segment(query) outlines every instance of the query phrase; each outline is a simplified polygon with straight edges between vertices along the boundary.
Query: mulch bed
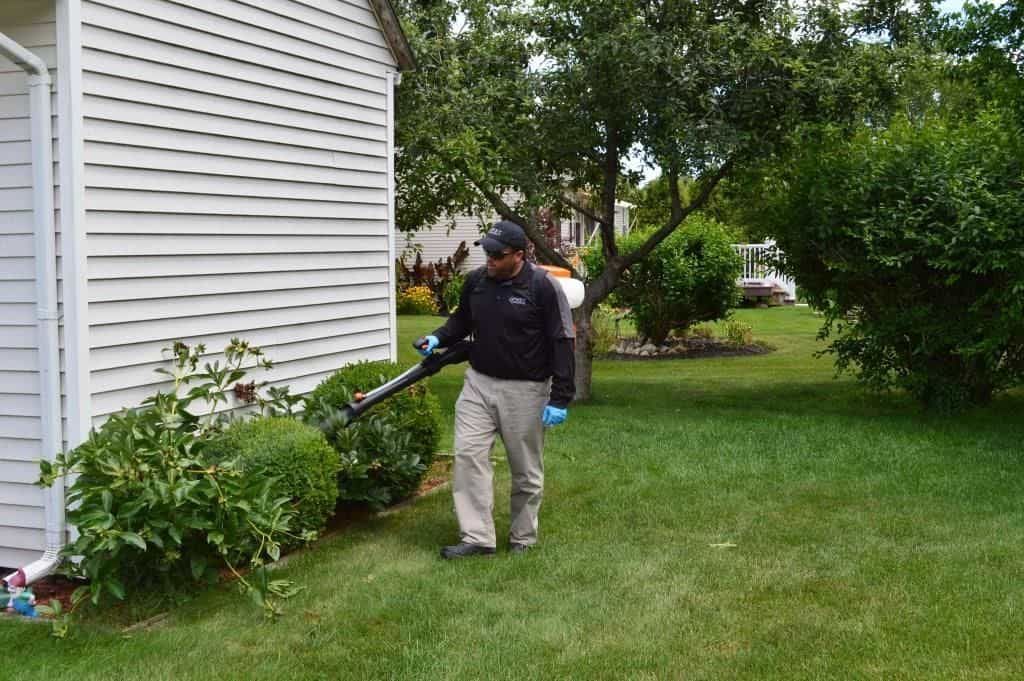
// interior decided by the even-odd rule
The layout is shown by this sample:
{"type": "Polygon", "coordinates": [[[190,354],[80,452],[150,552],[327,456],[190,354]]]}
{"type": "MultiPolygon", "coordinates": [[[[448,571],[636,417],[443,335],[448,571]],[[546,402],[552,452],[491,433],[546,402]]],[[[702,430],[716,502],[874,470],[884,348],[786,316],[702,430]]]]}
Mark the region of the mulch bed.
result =
{"type": "MultiPolygon", "coordinates": [[[[648,354],[635,354],[631,352],[619,352],[613,351],[601,357],[605,359],[630,360],[697,359],[741,356],[761,355],[774,351],[773,347],[756,342],[748,345],[739,345],[715,338],[692,337],[683,339],[677,338],[669,338],[665,344],[653,350],[648,350],[648,354]]],[[[641,346],[650,348],[654,346],[641,346]]]]}
{"type": "Polygon", "coordinates": [[[51,575],[32,584],[31,589],[35,595],[37,605],[45,605],[54,599],[59,600],[65,612],[70,610],[72,605],[71,596],[76,589],[83,585],[83,581],[72,580],[62,575],[51,575]]]}

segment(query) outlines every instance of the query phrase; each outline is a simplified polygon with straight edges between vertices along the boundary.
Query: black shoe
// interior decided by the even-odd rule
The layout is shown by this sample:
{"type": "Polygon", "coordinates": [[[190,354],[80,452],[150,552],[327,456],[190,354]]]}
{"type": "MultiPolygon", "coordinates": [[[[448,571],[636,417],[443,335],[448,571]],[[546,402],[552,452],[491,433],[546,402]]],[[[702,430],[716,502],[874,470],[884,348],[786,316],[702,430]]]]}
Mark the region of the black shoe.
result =
{"type": "Polygon", "coordinates": [[[440,554],[443,559],[452,559],[468,557],[477,555],[490,556],[495,555],[495,548],[461,542],[455,545],[446,546],[441,549],[440,554]]]}
{"type": "Polygon", "coordinates": [[[509,545],[508,550],[510,554],[524,554],[531,550],[531,545],[520,543],[511,542],[509,545]]]}

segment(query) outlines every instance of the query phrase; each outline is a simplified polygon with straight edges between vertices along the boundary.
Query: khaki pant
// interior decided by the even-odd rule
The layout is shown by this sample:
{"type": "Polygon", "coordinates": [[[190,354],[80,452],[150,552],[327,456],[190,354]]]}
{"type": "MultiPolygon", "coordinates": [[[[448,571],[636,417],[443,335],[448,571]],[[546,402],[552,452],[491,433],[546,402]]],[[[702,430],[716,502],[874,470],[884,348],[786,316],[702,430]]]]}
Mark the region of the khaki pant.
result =
{"type": "Polygon", "coordinates": [[[484,375],[470,368],[466,371],[463,389],[456,403],[455,416],[454,504],[462,542],[489,547],[497,546],[493,517],[493,470],[489,454],[499,433],[506,448],[511,475],[511,511],[510,542],[531,545],[537,543],[538,517],[543,487],[543,463],[542,456],[544,432],[541,416],[550,394],[550,382],[500,379],[484,375]]]}

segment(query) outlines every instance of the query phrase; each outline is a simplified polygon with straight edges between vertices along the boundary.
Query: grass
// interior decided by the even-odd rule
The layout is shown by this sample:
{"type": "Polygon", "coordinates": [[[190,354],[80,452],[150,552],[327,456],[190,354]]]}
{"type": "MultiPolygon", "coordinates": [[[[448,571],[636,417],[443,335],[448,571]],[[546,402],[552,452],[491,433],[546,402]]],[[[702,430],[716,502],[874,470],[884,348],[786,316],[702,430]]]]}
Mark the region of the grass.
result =
{"type": "MultiPolygon", "coordinates": [[[[204,593],[174,610],[165,627],[127,636],[100,623],[83,626],[67,641],[50,640],[44,627],[0,620],[0,646],[11,652],[17,679],[431,679],[1019,679],[1024,662],[1019,633],[1024,600],[1024,498],[1021,494],[1024,393],[1002,395],[990,408],[953,419],[923,414],[904,397],[868,395],[848,379],[834,380],[829,360],[813,358],[818,320],[804,308],[739,311],[737,317],[778,350],[768,355],[708,360],[598,362],[592,403],[570,407],[569,421],[548,435],[546,496],[541,521],[542,547],[527,556],[444,563],[435,556],[439,546],[456,538],[449,492],[436,493],[397,513],[366,522],[296,557],[280,572],[307,587],[277,623],[262,623],[258,611],[229,589],[204,593]]],[[[462,370],[451,367],[432,380],[446,411],[447,437],[462,370]]],[[[403,363],[416,361],[407,341],[435,327],[436,318],[401,318],[403,363]]],[[[496,515],[500,533],[508,524],[506,467],[499,465],[496,515]]]]}

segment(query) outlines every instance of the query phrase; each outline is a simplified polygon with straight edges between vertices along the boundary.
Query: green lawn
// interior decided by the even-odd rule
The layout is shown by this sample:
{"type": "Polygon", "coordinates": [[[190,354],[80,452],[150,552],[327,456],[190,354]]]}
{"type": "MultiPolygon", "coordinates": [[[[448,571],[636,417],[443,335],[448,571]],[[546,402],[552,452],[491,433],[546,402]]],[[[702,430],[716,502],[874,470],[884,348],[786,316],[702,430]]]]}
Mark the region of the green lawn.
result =
{"type": "MultiPolygon", "coordinates": [[[[256,608],[228,589],[205,594],[175,609],[165,627],[129,636],[95,625],[82,626],[68,641],[49,640],[46,627],[0,620],[0,646],[10,654],[2,679],[268,679],[787,679],[1020,679],[1024,663],[1019,631],[1024,610],[1024,393],[1003,396],[989,409],[954,419],[922,414],[903,397],[867,395],[849,379],[833,380],[830,360],[813,358],[818,320],[806,308],[739,311],[738,317],[779,350],[763,357],[597,363],[594,401],[571,407],[568,423],[549,432],[541,549],[529,555],[446,563],[437,559],[437,547],[456,538],[447,489],[394,514],[367,522],[296,557],[280,572],[307,586],[278,623],[263,623],[256,608]]],[[[462,369],[450,368],[432,381],[450,419],[462,369]]],[[[415,361],[408,340],[435,327],[437,319],[402,318],[403,361],[415,361]]],[[[507,470],[499,465],[498,534],[507,529],[507,470]]]]}

